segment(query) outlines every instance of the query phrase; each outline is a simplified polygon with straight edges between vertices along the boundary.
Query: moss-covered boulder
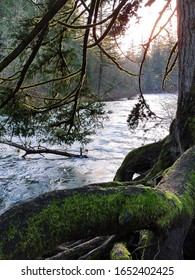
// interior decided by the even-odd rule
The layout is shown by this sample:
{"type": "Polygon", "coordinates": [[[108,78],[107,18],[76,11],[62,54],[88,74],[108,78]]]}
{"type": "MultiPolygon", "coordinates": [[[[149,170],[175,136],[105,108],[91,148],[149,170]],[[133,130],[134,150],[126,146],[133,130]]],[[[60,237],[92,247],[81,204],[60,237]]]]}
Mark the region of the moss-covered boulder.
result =
{"type": "Polygon", "coordinates": [[[129,152],[127,156],[125,158],[119,169],[118,169],[114,178],[115,181],[122,181],[120,182],[130,181],[133,179],[133,175],[137,173],[143,177],[147,174],[157,161],[162,149],[163,143],[164,145],[165,140],[163,140],[158,142],[146,145],[133,150],[129,152]]]}

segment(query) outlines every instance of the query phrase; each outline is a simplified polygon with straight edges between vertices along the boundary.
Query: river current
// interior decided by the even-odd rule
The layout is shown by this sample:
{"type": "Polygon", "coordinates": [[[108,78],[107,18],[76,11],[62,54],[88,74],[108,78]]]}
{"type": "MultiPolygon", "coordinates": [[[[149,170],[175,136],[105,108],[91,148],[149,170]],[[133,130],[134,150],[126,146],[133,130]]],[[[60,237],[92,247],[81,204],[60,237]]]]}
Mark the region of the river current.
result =
{"type": "MultiPolygon", "coordinates": [[[[151,120],[144,125],[140,125],[135,131],[129,131],[126,120],[130,111],[136,100],[129,100],[106,102],[106,106],[109,118],[104,122],[104,128],[100,130],[91,138],[92,140],[85,148],[84,152],[89,158],[66,158],[59,156],[52,155],[42,156],[29,156],[24,159],[22,157],[23,152],[19,152],[14,148],[8,147],[4,145],[0,145],[0,214],[13,205],[53,190],[81,187],[87,184],[101,182],[111,181],[127,153],[133,149],[145,144],[160,140],[168,134],[168,129],[171,121],[175,113],[177,99],[176,95],[170,94],[151,94],[145,96],[152,110],[163,119],[151,120]],[[155,125],[158,121],[158,126],[155,125]]],[[[69,150],[78,153],[80,146],[75,143],[69,150]]]]}

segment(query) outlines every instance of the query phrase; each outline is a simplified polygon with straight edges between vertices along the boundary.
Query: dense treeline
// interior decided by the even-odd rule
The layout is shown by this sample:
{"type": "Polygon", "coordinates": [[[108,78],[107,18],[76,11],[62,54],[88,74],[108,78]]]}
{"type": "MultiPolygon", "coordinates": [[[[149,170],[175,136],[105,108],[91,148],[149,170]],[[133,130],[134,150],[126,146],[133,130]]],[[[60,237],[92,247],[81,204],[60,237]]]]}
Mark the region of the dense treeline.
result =
{"type": "MultiPolygon", "coordinates": [[[[178,71],[177,64],[175,64],[172,70],[164,83],[163,82],[169,55],[175,43],[176,39],[173,34],[165,38],[164,36],[153,42],[153,43],[144,64],[142,76],[142,89],[144,93],[159,93],[163,91],[172,92],[177,92],[178,88],[178,77],[177,73],[178,71]]],[[[104,57],[102,61],[100,60],[98,55],[92,58],[93,64],[89,60],[88,80],[91,86],[96,93],[98,92],[99,78],[100,73],[96,70],[102,68],[101,90],[100,95],[104,98],[111,99],[130,98],[139,93],[138,76],[131,76],[126,73],[120,71],[117,66],[110,62],[104,57]]],[[[143,45],[134,46],[131,42],[129,50],[126,56],[121,56],[120,61],[124,68],[133,73],[139,73],[139,67],[143,57],[143,45]],[[133,57],[133,60],[128,59],[133,57]]],[[[120,53],[120,50],[118,50],[118,57],[120,53]]]]}

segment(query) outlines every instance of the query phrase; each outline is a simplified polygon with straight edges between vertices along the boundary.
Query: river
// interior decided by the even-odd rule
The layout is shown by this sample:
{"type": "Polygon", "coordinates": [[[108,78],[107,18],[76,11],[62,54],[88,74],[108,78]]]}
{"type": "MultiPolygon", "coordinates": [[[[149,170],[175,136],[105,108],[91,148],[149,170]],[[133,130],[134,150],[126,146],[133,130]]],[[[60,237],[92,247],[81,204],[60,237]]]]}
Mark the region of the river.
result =
{"type": "MultiPolygon", "coordinates": [[[[130,100],[106,102],[109,119],[105,121],[104,128],[100,130],[92,137],[92,141],[85,147],[88,158],[65,158],[58,156],[50,155],[44,156],[28,156],[25,160],[21,156],[23,153],[4,145],[0,145],[0,214],[14,205],[52,190],[81,187],[90,183],[104,182],[112,180],[118,168],[129,151],[142,145],[160,140],[168,134],[168,129],[172,118],[174,117],[177,99],[176,95],[170,94],[151,94],[145,96],[152,110],[159,116],[163,118],[158,126],[156,126],[156,121],[149,120],[145,126],[141,125],[133,132],[129,131],[126,120],[128,115],[136,100],[130,100]]],[[[79,146],[75,144],[71,147],[71,151],[79,152],[79,146]]]]}

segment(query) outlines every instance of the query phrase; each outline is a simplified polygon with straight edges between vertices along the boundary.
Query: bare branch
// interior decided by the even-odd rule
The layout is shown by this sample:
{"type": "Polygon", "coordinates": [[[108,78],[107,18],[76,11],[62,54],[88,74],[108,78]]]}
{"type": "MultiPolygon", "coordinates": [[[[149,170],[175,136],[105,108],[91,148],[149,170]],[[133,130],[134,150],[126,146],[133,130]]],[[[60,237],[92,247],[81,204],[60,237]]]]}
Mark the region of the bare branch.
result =
{"type": "MultiPolygon", "coordinates": [[[[158,18],[157,18],[150,34],[150,36],[145,48],[144,51],[143,57],[141,62],[139,72],[139,76],[138,80],[139,84],[140,97],[143,102],[143,103],[149,112],[154,116],[156,116],[150,109],[143,95],[141,84],[142,74],[143,66],[145,62],[146,57],[151,43],[152,41],[153,35],[157,26],[157,25],[162,17],[164,13],[168,7],[171,1],[172,0],[168,0],[164,7],[163,8],[160,12],[158,18]]],[[[152,2],[154,1],[150,1],[148,2],[152,2]]]]}
{"type": "Polygon", "coordinates": [[[33,147],[28,147],[24,145],[19,144],[11,141],[5,140],[0,140],[0,143],[3,144],[17,148],[17,149],[25,151],[25,154],[21,157],[26,157],[27,155],[38,154],[52,154],[57,155],[74,158],[79,158],[83,157],[85,158],[88,156],[84,155],[76,154],[66,152],[66,151],[57,150],[53,149],[49,149],[44,147],[37,147],[39,148],[33,147]]]}
{"type": "Polygon", "coordinates": [[[178,42],[176,42],[171,51],[168,58],[165,71],[162,83],[164,89],[164,87],[166,79],[171,71],[172,71],[176,63],[178,57],[178,53],[177,49],[178,45],[178,42]],[[176,53],[175,57],[172,62],[172,64],[171,61],[173,56],[176,51],[176,53]],[[171,65],[169,64],[171,63],[171,65]]]}
{"type": "Polygon", "coordinates": [[[150,6],[157,0],[149,0],[145,5],[145,7],[150,6]]]}

